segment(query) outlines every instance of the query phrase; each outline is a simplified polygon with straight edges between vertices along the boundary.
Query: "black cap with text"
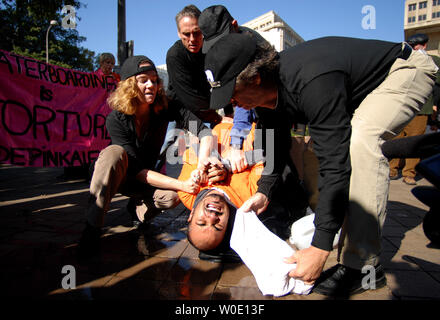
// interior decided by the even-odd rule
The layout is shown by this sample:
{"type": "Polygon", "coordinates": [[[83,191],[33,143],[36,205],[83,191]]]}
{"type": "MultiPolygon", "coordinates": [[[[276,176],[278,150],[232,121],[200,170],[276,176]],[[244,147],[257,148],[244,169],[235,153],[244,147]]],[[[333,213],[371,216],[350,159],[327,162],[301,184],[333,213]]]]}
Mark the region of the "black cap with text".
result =
{"type": "Polygon", "coordinates": [[[154,64],[152,60],[147,57],[142,55],[137,55],[139,56],[132,56],[127,58],[124,62],[121,68],[120,74],[121,76],[121,80],[125,80],[132,76],[138,75],[138,74],[152,70],[156,72],[158,72],[157,71],[154,64]],[[144,62],[150,64],[150,66],[142,67],[140,69],[139,65],[144,62]]]}
{"type": "Polygon", "coordinates": [[[211,86],[211,90],[210,109],[219,109],[224,107],[229,104],[234,91],[236,78],[247,66],[253,60],[257,47],[255,40],[249,34],[243,34],[233,33],[225,36],[216,42],[209,51],[205,59],[205,71],[208,81],[211,86]]]}

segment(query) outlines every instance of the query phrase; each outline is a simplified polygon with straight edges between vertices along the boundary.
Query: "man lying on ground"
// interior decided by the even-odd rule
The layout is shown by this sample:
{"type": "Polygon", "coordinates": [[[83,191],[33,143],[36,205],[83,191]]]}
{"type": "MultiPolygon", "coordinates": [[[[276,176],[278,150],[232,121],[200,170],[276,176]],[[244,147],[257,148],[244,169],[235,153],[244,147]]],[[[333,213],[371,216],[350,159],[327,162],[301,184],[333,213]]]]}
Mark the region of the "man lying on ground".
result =
{"type": "MultiPolygon", "coordinates": [[[[239,260],[229,247],[229,241],[236,210],[257,191],[257,183],[261,176],[264,166],[262,161],[248,167],[245,171],[238,173],[230,173],[227,169],[227,165],[220,160],[228,151],[230,139],[230,132],[233,125],[232,118],[224,117],[224,120],[213,129],[213,136],[218,138],[218,157],[212,157],[205,161],[203,169],[197,171],[197,156],[193,147],[186,150],[183,156],[184,163],[178,180],[185,181],[192,177],[201,187],[197,194],[179,191],[178,195],[183,204],[191,211],[188,220],[188,239],[194,247],[200,250],[199,258],[218,262],[239,260]]],[[[273,201],[266,212],[259,217],[271,231],[286,239],[283,233],[289,228],[294,214],[278,201],[273,201]]],[[[255,132],[255,123],[243,146],[243,151],[252,152],[255,132]]]]}

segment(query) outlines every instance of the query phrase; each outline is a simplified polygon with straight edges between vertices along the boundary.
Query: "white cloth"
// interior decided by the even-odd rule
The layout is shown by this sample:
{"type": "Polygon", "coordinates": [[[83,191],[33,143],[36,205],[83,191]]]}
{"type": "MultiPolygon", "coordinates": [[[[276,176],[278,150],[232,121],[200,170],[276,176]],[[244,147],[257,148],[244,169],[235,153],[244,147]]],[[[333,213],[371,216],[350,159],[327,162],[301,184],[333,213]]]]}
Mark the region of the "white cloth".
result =
{"type": "MultiPolygon", "coordinates": [[[[315,217],[314,212],[294,222],[291,227],[291,234],[289,238],[289,242],[295,246],[298,250],[302,250],[307,248],[311,246],[311,244],[315,230],[315,227],[313,222],[315,217]]],[[[337,248],[341,230],[339,230],[334,239],[333,244],[333,248],[337,248]]]]}
{"type": "Polygon", "coordinates": [[[306,285],[303,281],[289,277],[288,275],[291,270],[295,269],[296,264],[285,264],[282,259],[292,256],[295,251],[284,241],[268,230],[253,211],[249,212],[243,212],[238,208],[236,215],[230,242],[231,248],[236,251],[242,260],[250,270],[256,279],[257,284],[263,295],[283,296],[292,292],[298,294],[309,294],[314,285],[306,285]]]}

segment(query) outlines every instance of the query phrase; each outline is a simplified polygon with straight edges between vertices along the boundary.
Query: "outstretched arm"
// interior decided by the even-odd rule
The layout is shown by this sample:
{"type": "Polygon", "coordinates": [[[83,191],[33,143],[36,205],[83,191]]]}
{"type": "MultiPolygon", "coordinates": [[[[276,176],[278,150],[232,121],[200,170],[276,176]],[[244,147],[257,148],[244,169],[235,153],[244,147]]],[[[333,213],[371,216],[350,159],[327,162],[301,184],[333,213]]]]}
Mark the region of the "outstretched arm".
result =
{"type": "Polygon", "coordinates": [[[144,169],[137,174],[136,179],[142,182],[158,188],[170,190],[181,191],[193,194],[197,193],[200,187],[198,182],[194,181],[192,176],[185,180],[181,181],[154,171],[150,170],[144,169]]]}

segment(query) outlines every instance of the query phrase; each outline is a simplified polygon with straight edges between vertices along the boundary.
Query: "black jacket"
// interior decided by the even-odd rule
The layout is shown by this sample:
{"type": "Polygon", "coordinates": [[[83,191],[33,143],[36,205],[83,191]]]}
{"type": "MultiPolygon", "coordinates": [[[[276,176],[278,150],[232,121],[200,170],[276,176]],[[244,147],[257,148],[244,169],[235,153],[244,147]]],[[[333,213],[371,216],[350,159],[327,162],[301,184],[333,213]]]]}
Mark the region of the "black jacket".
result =
{"type": "MultiPolygon", "coordinates": [[[[348,202],[348,194],[351,168],[349,152],[352,114],[366,96],[385,79],[392,64],[402,53],[402,44],[375,40],[366,40],[338,37],[326,37],[302,43],[280,53],[278,105],[276,109],[280,123],[270,117],[264,127],[276,129],[274,131],[289,130],[294,122],[307,123],[313,140],[314,151],[320,163],[318,185],[320,193],[316,211],[315,225],[316,229],[312,245],[325,250],[331,250],[334,237],[343,221],[348,202]]],[[[279,178],[289,145],[278,133],[276,144],[275,157],[280,157],[272,174],[263,175],[258,183],[259,191],[269,196],[279,178]]],[[[260,119],[265,120],[260,114],[260,119]]]]}
{"type": "Polygon", "coordinates": [[[170,100],[178,101],[180,105],[189,110],[204,122],[209,123],[213,126],[222,120],[215,110],[209,110],[210,94],[210,86],[207,80],[204,68],[205,55],[201,51],[197,53],[191,53],[183,45],[180,39],[168,50],[166,59],[169,82],[167,93],[170,100]]]}
{"type": "Polygon", "coordinates": [[[169,81],[167,94],[171,100],[178,100],[188,109],[194,113],[201,110],[205,110],[209,109],[210,95],[210,86],[206,78],[204,70],[204,62],[205,56],[202,52],[194,53],[189,52],[183,45],[181,40],[177,40],[174,44],[168,51],[166,58],[167,70],[169,77],[169,81]]]}

